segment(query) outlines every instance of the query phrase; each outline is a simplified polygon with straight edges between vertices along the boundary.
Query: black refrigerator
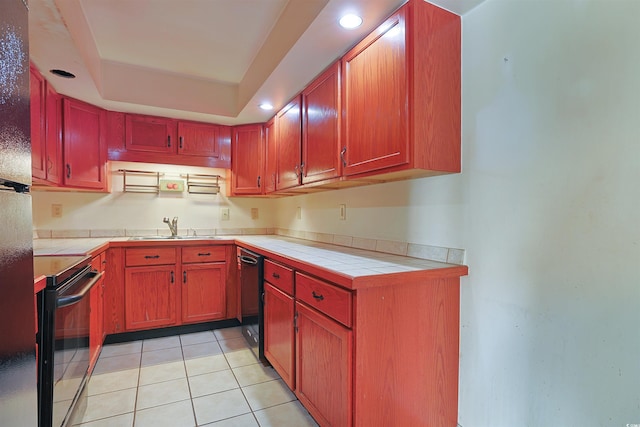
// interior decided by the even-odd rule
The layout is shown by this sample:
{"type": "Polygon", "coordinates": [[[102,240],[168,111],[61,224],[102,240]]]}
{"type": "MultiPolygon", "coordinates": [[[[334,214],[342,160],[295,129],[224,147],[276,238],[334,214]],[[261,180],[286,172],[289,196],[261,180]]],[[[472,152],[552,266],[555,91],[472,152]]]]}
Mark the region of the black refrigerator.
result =
{"type": "Polygon", "coordinates": [[[33,275],[32,217],[31,197],[29,191],[31,180],[31,150],[30,137],[28,12],[25,0],[0,0],[0,7],[0,427],[37,427],[37,387],[35,345],[35,317],[33,275]]]}

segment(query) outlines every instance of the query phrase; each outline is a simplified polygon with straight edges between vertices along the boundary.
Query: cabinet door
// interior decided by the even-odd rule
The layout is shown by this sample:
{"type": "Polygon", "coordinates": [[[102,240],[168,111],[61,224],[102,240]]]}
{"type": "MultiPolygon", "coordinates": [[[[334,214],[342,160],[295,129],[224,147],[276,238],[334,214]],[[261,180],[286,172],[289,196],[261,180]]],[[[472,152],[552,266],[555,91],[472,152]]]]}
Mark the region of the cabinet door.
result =
{"type": "Polygon", "coordinates": [[[103,342],[103,323],[103,300],[104,278],[94,285],[90,292],[90,304],[91,308],[90,321],[90,333],[89,337],[90,357],[90,368],[91,370],[97,361],[103,342]]]}
{"type": "Polygon", "coordinates": [[[46,126],[45,146],[46,148],[46,180],[51,183],[60,184],[63,182],[62,175],[62,108],[62,97],[47,83],[45,100],[46,108],[45,118],[46,126]]]}
{"type": "Polygon", "coordinates": [[[352,175],[409,163],[408,69],[405,36],[405,8],[395,14],[343,57],[342,64],[342,76],[343,94],[342,101],[344,122],[343,143],[345,164],[343,174],[352,175]]]}
{"type": "Polygon", "coordinates": [[[233,144],[232,167],[233,174],[232,185],[232,194],[262,194],[262,188],[264,161],[264,149],[263,130],[262,125],[247,125],[234,127],[233,132],[233,144]]]}
{"type": "Polygon", "coordinates": [[[300,185],[301,179],[301,104],[300,97],[297,97],[276,115],[277,129],[278,158],[277,159],[277,177],[276,184],[277,190],[282,190],[300,185]]]}
{"type": "Polygon", "coordinates": [[[176,121],[171,119],[166,118],[131,114],[127,114],[125,120],[125,145],[127,150],[161,153],[176,153],[177,136],[176,121]]]}
{"type": "Polygon", "coordinates": [[[126,268],[125,273],[124,293],[125,303],[125,325],[127,330],[145,329],[173,325],[177,323],[176,308],[176,279],[174,266],[150,266],[146,267],[138,267],[126,268]]]}
{"type": "Polygon", "coordinates": [[[352,421],[352,332],[345,327],[301,303],[296,302],[296,322],[297,326],[296,345],[296,394],[299,399],[321,426],[350,426],[352,421]]]}
{"type": "Polygon", "coordinates": [[[220,126],[212,125],[202,123],[182,122],[178,122],[178,154],[185,155],[212,157],[219,157],[219,149],[218,140],[220,133],[220,126]]]}
{"type": "Polygon", "coordinates": [[[265,140],[266,166],[264,181],[265,193],[270,193],[276,191],[277,167],[277,145],[276,122],[275,117],[265,124],[264,131],[265,140]]]}
{"type": "Polygon", "coordinates": [[[264,347],[265,355],[274,368],[280,375],[285,383],[293,390],[295,389],[294,352],[294,302],[293,298],[268,283],[265,283],[264,290],[264,347]]]}
{"type": "Polygon", "coordinates": [[[182,281],[182,322],[194,322],[214,320],[224,318],[226,314],[226,300],[225,296],[226,282],[226,263],[222,262],[216,263],[190,264],[183,264],[182,281]]]}
{"type": "Polygon", "coordinates": [[[63,154],[65,162],[64,182],[65,186],[93,189],[106,189],[106,146],[104,140],[104,110],[73,99],[64,99],[63,130],[63,154]]]}
{"type": "Polygon", "coordinates": [[[30,68],[30,108],[31,130],[32,176],[35,178],[46,179],[46,153],[45,142],[46,138],[45,123],[46,112],[45,105],[46,82],[36,68],[32,65],[30,68]]]}
{"type": "Polygon", "coordinates": [[[303,91],[303,140],[302,144],[303,172],[302,180],[304,184],[337,177],[341,175],[340,148],[340,99],[339,92],[340,70],[340,63],[336,62],[303,91]]]}

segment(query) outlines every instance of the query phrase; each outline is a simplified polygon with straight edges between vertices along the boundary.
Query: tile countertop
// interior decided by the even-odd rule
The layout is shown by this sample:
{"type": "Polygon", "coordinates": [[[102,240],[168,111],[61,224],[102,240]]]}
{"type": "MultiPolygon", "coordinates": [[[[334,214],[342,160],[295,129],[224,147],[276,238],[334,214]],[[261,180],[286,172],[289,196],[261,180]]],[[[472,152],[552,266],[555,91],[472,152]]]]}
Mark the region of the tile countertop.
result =
{"type": "MultiPolygon", "coordinates": [[[[408,280],[421,280],[458,277],[469,274],[467,266],[396,255],[274,235],[226,236],[223,241],[215,240],[210,242],[227,243],[232,242],[266,256],[273,260],[332,282],[349,289],[357,289],[366,287],[383,286],[408,280]]],[[[158,244],[160,241],[131,241],[127,238],[112,238],[37,239],[34,240],[34,255],[89,254],[110,243],[131,246],[158,244]]],[[[173,241],[163,240],[162,244],[173,244],[173,241]]],[[[209,244],[208,240],[202,240],[200,244],[209,244]]]]}
{"type": "Polygon", "coordinates": [[[390,254],[279,236],[240,236],[235,239],[237,244],[292,267],[328,280],[349,289],[383,286],[400,283],[406,280],[421,280],[458,277],[469,274],[466,266],[390,254]]]}

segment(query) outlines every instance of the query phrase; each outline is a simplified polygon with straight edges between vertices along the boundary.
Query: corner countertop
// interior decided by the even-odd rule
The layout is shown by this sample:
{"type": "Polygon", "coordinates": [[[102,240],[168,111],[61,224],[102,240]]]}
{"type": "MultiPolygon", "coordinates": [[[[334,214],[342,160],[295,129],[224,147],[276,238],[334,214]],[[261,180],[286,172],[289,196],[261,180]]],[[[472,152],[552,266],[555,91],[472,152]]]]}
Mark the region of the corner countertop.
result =
{"type": "MultiPolygon", "coordinates": [[[[422,280],[459,277],[469,274],[467,266],[372,251],[274,235],[244,235],[240,236],[225,236],[224,240],[199,240],[198,244],[225,244],[234,243],[272,259],[332,282],[349,289],[358,289],[366,287],[385,286],[392,282],[400,283],[406,280],[422,280]]],[[[34,255],[70,255],[93,254],[105,249],[111,244],[119,246],[157,245],[176,244],[176,241],[165,240],[143,241],[131,241],[128,237],[110,238],[38,239],[34,240],[34,255]]]]}

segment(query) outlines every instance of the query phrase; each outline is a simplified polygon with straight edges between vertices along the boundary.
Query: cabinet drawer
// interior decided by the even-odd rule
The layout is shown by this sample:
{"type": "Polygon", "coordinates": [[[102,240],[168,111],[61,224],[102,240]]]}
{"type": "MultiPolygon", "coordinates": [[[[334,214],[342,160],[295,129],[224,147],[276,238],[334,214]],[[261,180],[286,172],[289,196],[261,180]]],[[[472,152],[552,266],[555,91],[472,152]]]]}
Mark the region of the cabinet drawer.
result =
{"type": "Polygon", "coordinates": [[[125,256],[125,262],[126,266],[162,265],[167,264],[176,264],[176,248],[157,247],[159,248],[134,248],[126,249],[125,256]]]}
{"type": "Polygon", "coordinates": [[[352,297],[351,292],[342,289],[330,284],[297,272],[296,273],[296,299],[302,301],[341,323],[348,327],[352,326],[352,297]]]}
{"type": "Polygon", "coordinates": [[[212,262],[225,261],[226,246],[196,246],[194,247],[182,247],[182,263],[201,263],[212,262]]]}
{"type": "Polygon", "coordinates": [[[264,279],[273,285],[277,288],[290,295],[293,296],[293,291],[294,289],[293,284],[294,274],[293,270],[289,268],[268,260],[264,260],[264,279]]]}

